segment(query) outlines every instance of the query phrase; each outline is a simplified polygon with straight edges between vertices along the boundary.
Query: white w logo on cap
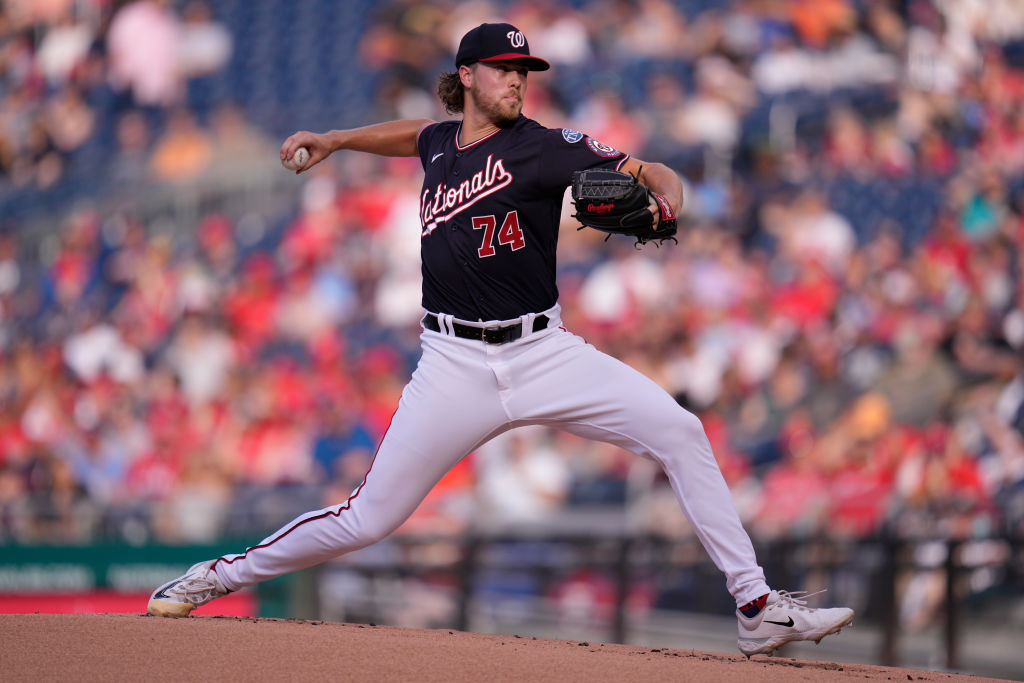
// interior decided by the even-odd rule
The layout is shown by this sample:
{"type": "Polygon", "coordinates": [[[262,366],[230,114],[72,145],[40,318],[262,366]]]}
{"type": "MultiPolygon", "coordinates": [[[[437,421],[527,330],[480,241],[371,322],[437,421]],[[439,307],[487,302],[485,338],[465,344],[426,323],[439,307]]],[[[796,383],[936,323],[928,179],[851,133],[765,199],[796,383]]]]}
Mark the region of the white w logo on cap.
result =
{"type": "Polygon", "coordinates": [[[512,47],[517,48],[522,48],[525,44],[525,39],[524,34],[520,31],[509,31],[506,35],[510,42],[512,47]]]}

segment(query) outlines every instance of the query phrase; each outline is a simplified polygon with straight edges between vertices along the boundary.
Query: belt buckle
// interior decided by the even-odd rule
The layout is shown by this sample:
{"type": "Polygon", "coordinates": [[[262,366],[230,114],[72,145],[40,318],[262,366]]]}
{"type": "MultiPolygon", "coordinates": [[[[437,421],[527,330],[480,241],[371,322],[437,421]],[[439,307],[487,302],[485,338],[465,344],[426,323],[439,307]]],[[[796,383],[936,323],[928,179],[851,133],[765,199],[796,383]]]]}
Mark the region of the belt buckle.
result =
{"type": "Polygon", "coordinates": [[[507,330],[509,329],[498,326],[482,328],[482,339],[485,343],[494,344],[501,344],[507,342],[507,330]]]}

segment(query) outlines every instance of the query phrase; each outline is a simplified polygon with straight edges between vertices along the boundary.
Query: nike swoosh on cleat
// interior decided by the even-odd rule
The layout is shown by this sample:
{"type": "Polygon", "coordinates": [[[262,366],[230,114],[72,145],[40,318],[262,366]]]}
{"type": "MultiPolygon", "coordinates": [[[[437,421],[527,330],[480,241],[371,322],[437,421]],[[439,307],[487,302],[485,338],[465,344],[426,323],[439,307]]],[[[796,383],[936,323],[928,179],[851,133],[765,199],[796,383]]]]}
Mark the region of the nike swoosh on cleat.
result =
{"type": "Polygon", "coordinates": [[[175,586],[180,582],[175,581],[161,588],[157,593],[152,596],[152,599],[164,598],[168,597],[167,592],[171,587],[175,586]]]}
{"type": "Polygon", "coordinates": [[[764,620],[768,623],[774,624],[786,627],[790,627],[794,626],[794,620],[790,616],[787,622],[776,621],[768,620],[764,620]]]}

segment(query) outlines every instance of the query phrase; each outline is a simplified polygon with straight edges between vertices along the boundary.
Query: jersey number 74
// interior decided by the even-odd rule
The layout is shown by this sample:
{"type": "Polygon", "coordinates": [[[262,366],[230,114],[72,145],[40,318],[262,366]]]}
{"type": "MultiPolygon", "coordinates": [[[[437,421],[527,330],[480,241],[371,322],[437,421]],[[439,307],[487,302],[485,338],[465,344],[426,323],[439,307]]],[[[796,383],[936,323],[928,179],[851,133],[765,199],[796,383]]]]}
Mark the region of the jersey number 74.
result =
{"type": "MultiPolygon", "coordinates": [[[[512,210],[505,216],[497,235],[497,241],[499,245],[511,245],[512,252],[525,247],[525,240],[523,232],[520,227],[517,212],[512,210]]],[[[494,237],[497,221],[494,215],[472,217],[472,228],[484,230],[482,244],[477,253],[481,258],[495,255],[494,237]]]]}

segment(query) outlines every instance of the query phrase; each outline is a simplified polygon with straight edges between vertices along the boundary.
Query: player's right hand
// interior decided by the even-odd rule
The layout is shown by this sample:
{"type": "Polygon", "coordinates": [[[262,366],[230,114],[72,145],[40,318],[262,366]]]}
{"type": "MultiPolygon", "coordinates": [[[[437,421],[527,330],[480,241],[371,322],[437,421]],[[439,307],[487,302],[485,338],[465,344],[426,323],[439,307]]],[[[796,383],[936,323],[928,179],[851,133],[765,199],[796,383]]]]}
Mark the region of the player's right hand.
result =
{"type": "Polygon", "coordinates": [[[281,162],[290,159],[298,148],[305,147],[309,150],[310,157],[304,166],[296,170],[296,173],[302,173],[320,162],[334,151],[328,134],[319,134],[306,131],[300,131],[291,135],[283,142],[280,153],[281,162]]]}

